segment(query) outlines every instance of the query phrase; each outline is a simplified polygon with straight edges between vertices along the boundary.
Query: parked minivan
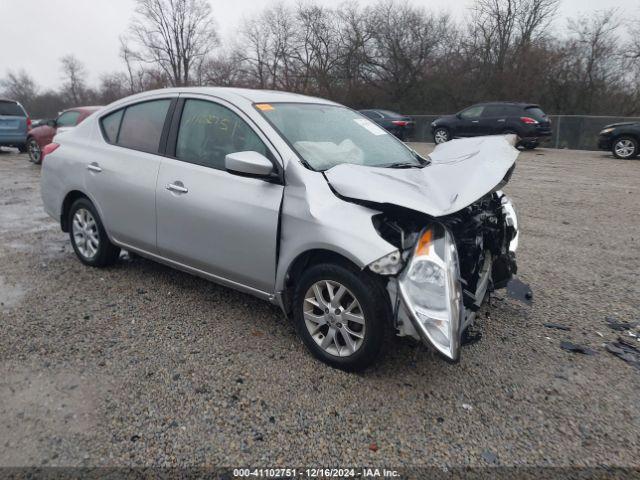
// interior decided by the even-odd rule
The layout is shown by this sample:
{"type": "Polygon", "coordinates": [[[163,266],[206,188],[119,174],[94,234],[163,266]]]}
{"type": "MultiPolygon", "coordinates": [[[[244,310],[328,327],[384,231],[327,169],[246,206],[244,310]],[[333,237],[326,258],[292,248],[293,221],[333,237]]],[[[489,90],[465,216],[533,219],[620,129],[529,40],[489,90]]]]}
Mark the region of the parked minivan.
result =
{"type": "Polygon", "coordinates": [[[13,147],[17,148],[22,152],[26,152],[26,143],[27,133],[30,128],[30,120],[26,111],[20,103],[16,101],[7,99],[0,99],[0,147],[13,147]]]}
{"type": "Polygon", "coordinates": [[[518,243],[517,218],[512,204],[501,190],[513,172],[518,151],[514,148],[515,136],[463,140],[439,146],[425,159],[385,130],[353,110],[327,100],[282,92],[224,88],[182,88],[147,92],[114,102],[55,140],[43,163],[41,190],[45,208],[69,235],[77,257],[86,265],[104,267],[116,262],[121,248],[275,303],[293,320],[304,343],[316,357],[333,366],[349,370],[364,369],[376,359],[387,330],[421,340],[451,361],[460,358],[461,336],[492,289],[504,287],[516,271],[515,252],[518,243]]]}

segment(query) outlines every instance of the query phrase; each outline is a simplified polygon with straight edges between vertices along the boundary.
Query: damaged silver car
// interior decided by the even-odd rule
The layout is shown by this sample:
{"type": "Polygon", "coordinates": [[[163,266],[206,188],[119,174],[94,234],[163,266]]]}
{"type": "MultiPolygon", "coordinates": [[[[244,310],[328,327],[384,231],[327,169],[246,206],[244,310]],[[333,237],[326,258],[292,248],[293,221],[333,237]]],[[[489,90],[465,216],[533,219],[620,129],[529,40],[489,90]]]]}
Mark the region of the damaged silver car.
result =
{"type": "Polygon", "coordinates": [[[92,115],[74,130],[56,137],[56,144],[49,145],[43,163],[41,189],[46,211],[68,232],[76,254],[84,264],[103,268],[117,261],[121,248],[275,303],[294,320],[303,342],[316,357],[335,367],[351,370],[364,369],[377,358],[387,330],[422,341],[451,361],[460,358],[461,336],[492,289],[503,288],[516,271],[515,252],[519,238],[515,208],[501,190],[511,176],[518,153],[512,137],[481,137],[445,143],[425,159],[365,117],[341,105],[321,99],[281,92],[220,88],[183,88],[148,92],[121,100],[92,115]]]}

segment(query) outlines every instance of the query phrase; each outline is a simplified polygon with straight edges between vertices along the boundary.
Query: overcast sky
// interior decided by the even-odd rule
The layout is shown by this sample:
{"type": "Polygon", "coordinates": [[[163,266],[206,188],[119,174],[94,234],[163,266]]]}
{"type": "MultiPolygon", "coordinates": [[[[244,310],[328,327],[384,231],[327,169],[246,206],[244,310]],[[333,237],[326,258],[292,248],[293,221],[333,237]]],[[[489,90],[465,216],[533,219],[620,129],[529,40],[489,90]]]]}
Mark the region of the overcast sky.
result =
{"type": "MultiPolygon", "coordinates": [[[[0,79],[10,69],[15,71],[23,69],[30,73],[41,87],[56,88],[60,82],[59,58],[70,53],[78,57],[86,66],[91,83],[96,83],[101,74],[123,69],[122,63],[118,55],[119,46],[118,37],[126,31],[133,12],[134,0],[0,0],[0,16],[2,27],[0,31],[0,79]]],[[[267,5],[273,4],[277,0],[210,0],[222,40],[233,38],[236,29],[243,17],[250,15],[267,5]]],[[[640,16],[640,0],[562,0],[562,6],[556,22],[556,30],[565,28],[567,17],[588,13],[598,9],[617,7],[628,16],[640,16]]],[[[405,0],[417,5],[448,11],[460,20],[464,19],[468,5],[473,0],[453,0],[446,2],[431,0],[405,0]]],[[[332,6],[343,4],[343,0],[315,0],[320,3],[332,6]]],[[[373,0],[360,0],[361,4],[373,3],[373,0]]]]}

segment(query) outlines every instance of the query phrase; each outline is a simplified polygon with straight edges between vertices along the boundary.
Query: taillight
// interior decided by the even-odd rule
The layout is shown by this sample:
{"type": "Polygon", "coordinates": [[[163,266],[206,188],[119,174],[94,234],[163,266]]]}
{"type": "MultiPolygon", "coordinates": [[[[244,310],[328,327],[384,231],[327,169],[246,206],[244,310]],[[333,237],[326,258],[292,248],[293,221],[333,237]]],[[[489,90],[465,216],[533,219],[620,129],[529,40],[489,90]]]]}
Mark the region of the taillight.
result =
{"type": "Polygon", "coordinates": [[[55,151],[60,145],[56,143],[51,143],[47,145],[42,149],[41,159],[41,163],[47,155],[55,151]]]}
{"type": "Polygon", "coordinates": [[[409,124],[411,122],[407,121],[403,121],[397,120],[396,121],[392,121],[392,125],[393,124],[397,126],[401,126],[403,127],[409,124]]]}
{"type": "Polygon", "coordinates": [[[520,119],[523,123],[527,124],[531,124],[534,125],[539,123],[538,121],[530,117],[520,117],[520,119]]]}
{"type": "Polygon", "coordinates": [[[26,120],[27,130],[30,130],[32,125],[32,121],[28,116],[26,120]]]}

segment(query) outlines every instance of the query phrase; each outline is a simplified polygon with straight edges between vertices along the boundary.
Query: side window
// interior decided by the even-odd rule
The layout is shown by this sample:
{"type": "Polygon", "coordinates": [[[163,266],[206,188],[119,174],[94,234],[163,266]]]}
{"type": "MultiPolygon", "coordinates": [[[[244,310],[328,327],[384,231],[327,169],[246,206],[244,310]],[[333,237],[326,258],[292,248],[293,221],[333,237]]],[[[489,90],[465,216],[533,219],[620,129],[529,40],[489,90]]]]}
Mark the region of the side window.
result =
{"type": "Polygon", "coordinates": [[[80,112],[68,111],[63,113],[57,118],[56,123],[57,127],[63,127],[76,126],[78,119],[80,116],[80,112]]]}
{"type": "Polygon", "coordinates": [[[122,109],[108,115],[101,120],[103,131],[109,143],[116,143],[121,121],[124,111],[122,109]]]}
{"type": "Polygon", "coordinates": [[[384,117],[380,114],[374,111],[362,111],[364,112],[360,112],[369,118],[374,120],[383,118],[384,117]]]}
{"type": "Polygon", "coordinates": [[[490,118],[501,117],[506,115],[505,107],[498,105],[489,105],[484,108],[482,113],[482,117],[490,118]]]}
{"type": "Polygon", "coordinates": [[[118,145],[125,147],[152,153],[158,153],[160,140],[167,113],[171,100],[167,99],[159,100],[149,101],[127,107],[123,114],[122,123],[117,141],[118,145]]]}
{"type": "Polygon", "coordinates": [[[483,106],[474,106],[464,110],[461,114],[462,118],[469,119],[474,119],[480,117],[485,107],[483,106]]]}
{"type": "Polygon", "coordinates": [[[185,102],[179,128],[176,149],[176,157],[181,160],[221,170],[225,169],[225,156],[230,153],[245,151],[255,151],[267,156],[267,148],[250,126],[236,114],[227,108],[212,102],[192,99],[185,102]]]}

